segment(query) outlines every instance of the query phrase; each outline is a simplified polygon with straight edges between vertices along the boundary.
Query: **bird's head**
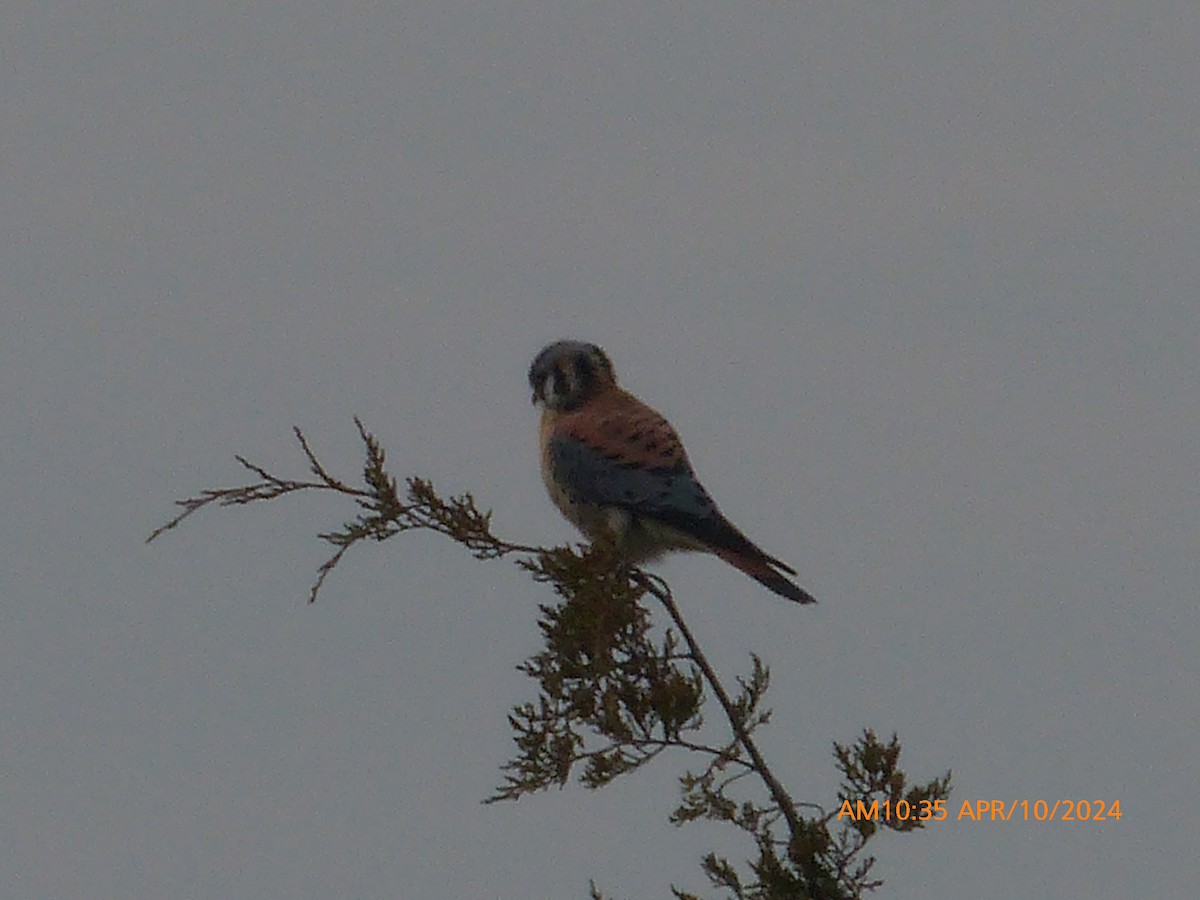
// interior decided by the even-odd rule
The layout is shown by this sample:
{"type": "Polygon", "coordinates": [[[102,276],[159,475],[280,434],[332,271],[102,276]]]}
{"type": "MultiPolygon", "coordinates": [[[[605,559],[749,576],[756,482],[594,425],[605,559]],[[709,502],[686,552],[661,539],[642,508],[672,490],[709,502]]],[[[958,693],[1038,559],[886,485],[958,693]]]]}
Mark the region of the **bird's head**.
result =
{"type": "Polygon", "coordinates": [[[533,360],[529,372],[529,381],[533,391],[533,403],[552,410],[569,410],[577,408],[597,392],[616,383],[611,361],[600,347],[586,342],[564,340],[547,345],[533,360]]]}

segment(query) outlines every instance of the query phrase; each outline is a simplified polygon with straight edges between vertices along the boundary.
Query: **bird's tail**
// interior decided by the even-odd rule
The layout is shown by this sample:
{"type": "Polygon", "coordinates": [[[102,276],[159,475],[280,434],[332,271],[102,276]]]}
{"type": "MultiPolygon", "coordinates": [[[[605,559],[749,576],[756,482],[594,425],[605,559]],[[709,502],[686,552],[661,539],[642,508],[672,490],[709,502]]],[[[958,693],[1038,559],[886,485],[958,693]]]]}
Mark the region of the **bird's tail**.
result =
{"type": "Polygon", "coordinates": [[[712,551],[720,558],[739,569],[777,594],[787,599],[803,604],[815,603],[817,599],[787,578],[779,569],[795,575],[795,571],[785,564],[760,550],[747,540],[748,547],[737,549],[713,547],[712,551]]]}

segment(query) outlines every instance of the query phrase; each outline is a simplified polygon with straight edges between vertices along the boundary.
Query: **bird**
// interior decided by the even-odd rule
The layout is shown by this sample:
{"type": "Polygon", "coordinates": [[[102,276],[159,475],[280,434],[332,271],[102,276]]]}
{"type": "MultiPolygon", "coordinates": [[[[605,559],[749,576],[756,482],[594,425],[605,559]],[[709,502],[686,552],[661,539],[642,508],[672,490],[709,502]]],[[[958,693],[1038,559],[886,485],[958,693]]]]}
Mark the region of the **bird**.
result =
{"type": "Polygon", "coordinates": [[[762,550],[724,516],[697,477],[676,431],[664,416],[618,385],[610,358],[598,345],[576,340],[559,340],[544,347],[533,360],[528,375],[533,404],[541,408],[539,437],[542,477],[553,504],[589,541],[613,546],[623,560],[636,565],[675,551],[699,551],[714,554],[780,596],[802,604],[816,603],[814,597],[787,577],[798,575],[793,568],[762,550]]]}

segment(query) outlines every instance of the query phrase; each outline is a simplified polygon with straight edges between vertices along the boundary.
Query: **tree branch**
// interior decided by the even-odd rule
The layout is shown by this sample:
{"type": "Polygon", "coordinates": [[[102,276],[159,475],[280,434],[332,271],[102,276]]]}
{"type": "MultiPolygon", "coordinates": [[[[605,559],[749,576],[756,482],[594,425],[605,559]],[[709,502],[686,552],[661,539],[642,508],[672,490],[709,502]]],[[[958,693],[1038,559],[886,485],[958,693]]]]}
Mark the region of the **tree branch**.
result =
{"type": "MultiPolygon", "coordinates": [[[[540,696],[509,712],[518,755],[503,766],[506,783],[484,802],[511,799],[567,782],[574,770],[585,787],[598,788],[675,748],[708,757],[706,767],[680,777],[683,800],[669,818],[677,824],[701,818],[730,822],[751,836],[760,855],[750,862],[755,881],[745,883],[730,862],[710,852],[702,866],[711,883],[738,898],[805,898],[819,900],[858,898],[882,883],[869,876],[875,857],[860,855],[879,825],[899,832],[921,829],[925,821],[843,819],[844,810],[858,803],[886,800],[894,811],[903,799],[911,810],[946,799],[951,774],[911,788],[898,764],[900,748],[895,736],[885,745],[868,728],[853,745],[834,744],[834,759],[842,776],[836,813],[814,803],[796,803],[766,762],[752,735],[771,715],[759,707],[769,683],[769,672],[757,655],[737,697],[729,695],[686,622],[665,580],[626,565],[610,547],[539,547],[502,540],[491,532],[491,511],[479,511],[470,493],[442,498],[426,479],[407,477],[403,496],[386,467],[385,450],[356,416],[355,423],[366,451],[360,488],[334,476],[322,465],[302,431],[293,430],[312,479],[284,479],[238,455],[237,462],[257,479],[239,487],[211,489],[175,503],[183,511],[151,533],[149,543],[206,506],[236,506],[310,490],[333,492],[353,499],[358,514],[339,528],[318,534],[335,552],[319,566],[308,599],[314,603],[325,581],[351,547],[365,540],[380,542],[410,530],[432,530],[461,544],[478,559],[510,557],[537,582],[551,585],[561,602],[539,606],[544,649],[517,667],[536,681],[540,696]],[[727,746],[715,746],[686,737],[701,728],[705,684],[713,692],[733,734],[727,746]],[[768,807],[733,799],[726,791],[753,773],[761,778],[772,801],[768,807]],[[669,627],[656,643],[649,613],[641,601],[648,594],[659,600],[684,643],[669,627]],[[788,841],[780,841],[773,830],[781,817],[787,825],[788,841]],[[816,811],[812,819],[800,814],[800,808],[816,811]],[[786,842],[786,857],[776,852],[786,842]]],[[[673,889],[678,898],[695,896],[673,889]]]]}

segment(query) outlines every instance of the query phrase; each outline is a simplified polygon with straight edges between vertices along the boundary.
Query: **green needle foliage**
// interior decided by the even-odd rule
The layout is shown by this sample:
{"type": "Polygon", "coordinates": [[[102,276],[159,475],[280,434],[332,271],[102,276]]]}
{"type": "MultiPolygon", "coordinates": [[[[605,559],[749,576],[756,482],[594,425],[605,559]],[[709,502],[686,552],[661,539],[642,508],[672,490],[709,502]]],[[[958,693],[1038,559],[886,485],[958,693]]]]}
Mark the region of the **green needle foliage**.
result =
{"type": "MultiPolygon", "coordinates": [[[[550,585],[558,600],[539,606],[543,649],[517,667],[535,682],[538,696],[510,711],[516,755],[502,766],[503,782],[485,802],[510,800],[576,779],[586,788],[597,789],[673,750],[685,752],[693,765],[680,776],[681,802],[668,818],[677,826],[698,820],[724,821],[745,834],[754,850],[743,869],[714,852],[701,861],[703,873],[723,897],[747,900],[854,900],[882,885],[871,873],[876,859],[864,850],[881,828],[907,833],[939,819],[950,789],[950,773],[914,786],[899,765],[900,745],[895,735],[885,743],[867,728],[852,744],[833,743],[833,758],[840,781],[831,806],[795,802],[761,754],[754,735],[772,719],[763,702],[771,680],[768,666],[752,654],[750,673],[736,679],[737,689],[730,694],[714,672],[663,580],[625,564],[607,546],[538,548],[502,540],[491,532],[491,513],[478,510],[470,494],[443,498],[423,478],[407,478],[403,497],[387,469],[384,449],[356,417],[355,422],[366,452],[361,488],[329,475],[298,428],[294,432],[308,464],[310,478],[283,479],[239,456],[236,460],[257,479],[248,484],[206,491],[176,503],[183,511],[149,535],[150,542],[206,506],[235,506],[276,499],[300,491],[328,491],[353,498],[359,513],[339,528],[319,535],[334,551],[319,567],[308,600],[314,603],[326,579],[351,548],[362,541],[384,541],[410,530],[435,531],[461,544],[479,560],[511,557],[538,582],[550,585]],[[729,729],[716,744],[701,737],[709,694],[729,729]],[[656,630],[650,611],[655,604],[665,611],[669,624],[656,630]]],[[[699,896],[673,888],[678,900],[699,900],[699,896]]],[[[590,897],[604,900],[593,882],[590,897]]]]}

